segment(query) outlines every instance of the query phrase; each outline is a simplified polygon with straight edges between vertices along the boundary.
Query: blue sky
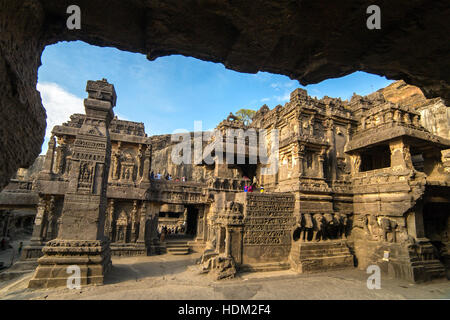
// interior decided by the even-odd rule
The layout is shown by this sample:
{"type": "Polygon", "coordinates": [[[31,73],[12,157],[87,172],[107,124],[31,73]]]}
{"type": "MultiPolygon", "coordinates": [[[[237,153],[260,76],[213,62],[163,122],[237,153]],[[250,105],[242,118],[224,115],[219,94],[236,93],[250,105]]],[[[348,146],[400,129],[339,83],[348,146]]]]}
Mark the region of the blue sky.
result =
{"type": "Polygon", "coordinates": [[[226,69],[222,64],[212,63],[177,55],[160,58],[149,62],[143,54],[125,52],[112,48],[102,48],[78,42],[63,42],[47,47],[42,56],[42,63],[38,75],[38,85],[48,116],[48,128],[43,150],[45,152],[50,130],[54,125],[67,121],[71,113],[84,112],[82,101],[86,96],[85,88],[87,80],[98,80],[105,78],[115,86],[118,98],[114,111],[120,118],[144,123],[148,135],[168,134],[177,129],[193,130],[194,121],[202,120],[204,130],[213,128],[230,113],[243,108],[258,109],[265,103],[271,108],[287,102],[291,91],[298,87],[308,90],[308,94],[320,98],[325,95],[349,99],[354,92],[361,95],[365,95],[384,87],[393,82],[380,76],[359,72],[340,78],[326,80],[320,83],[303,87],[296,81],[284,76],[262,72],[255,74],[245,74],[226,69]]]}

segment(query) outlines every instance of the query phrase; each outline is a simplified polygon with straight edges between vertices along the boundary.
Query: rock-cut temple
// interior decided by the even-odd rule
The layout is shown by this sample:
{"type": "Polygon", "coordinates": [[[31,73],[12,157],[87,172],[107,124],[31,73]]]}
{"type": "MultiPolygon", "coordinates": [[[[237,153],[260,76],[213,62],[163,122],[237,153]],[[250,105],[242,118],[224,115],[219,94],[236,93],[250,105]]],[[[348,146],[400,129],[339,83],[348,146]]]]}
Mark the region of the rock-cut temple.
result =
{"type": "MultiPolygon", "coordinates": [[[[349,101],[326,97],[319,99],[310,97],[305,90],[297,89],[290,94],[290,101],[271,110],[265,105],[257,111],[249,125],[231,114],[217,126],[216,131],[224,134],[210,137],[216,145],[229,129],[245,133],[232,142],[239,161],[211,153],[211,161],[175,164],[172,159],[178,145],[170,135],[148,136],[142,123],[121,120],[114,116],[116,94],[114,86],[105,80],[88,82],[84,114],[73,114],[67,122],[53,128],[46,155],[39,158],[29,170],[21,169],[0,195],[0,237],[12,237],[16,229],[27,228],[32,233],[30,243],[24,249],[19,263],[36,269],[29,284],[31,288],[62,286],[66,284],[68,265],[81,266],[82,284],[102,284],[105,275],[111,267],[111,256],[130,256],[202,252],[201,268],[216,279],[232,277],[236,272],[292,269],[300,273],[318,272],[341,268],[365,268],[375,264],[390,276],[411,281],[425,281],[446,276],[450,269],[450,111],[440,98],[426,99],[419,89],[400,81],[367,96],[354,95],[349,101]],[[268,147],[268,157],[276,161],[277,170],[269,170],[271,165],[259,158],[252,160],[253,138],[268,147]]],[[[196,132],[188,136],[194,141],[196,132]]]]}

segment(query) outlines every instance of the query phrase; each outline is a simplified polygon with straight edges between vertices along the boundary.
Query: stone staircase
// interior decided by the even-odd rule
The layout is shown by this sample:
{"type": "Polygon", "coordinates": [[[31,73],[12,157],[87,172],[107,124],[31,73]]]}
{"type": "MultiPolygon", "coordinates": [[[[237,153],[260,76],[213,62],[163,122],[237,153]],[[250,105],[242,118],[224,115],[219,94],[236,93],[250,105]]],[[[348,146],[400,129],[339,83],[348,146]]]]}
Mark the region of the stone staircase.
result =
{"type": "Polygon", "coordinates": [[[427,261],[423,262],[424,267],[425,271],[428,275],[431,280],[434,279],[445,278],[446,276],[446,272],[445,268],[441,262],[437,260],[433,260],[435,261],[427,261]]]}
{"type": "Polygon", "coordinates": [[[165,244],[166,252],[173,255],[185,255],[190,253],[190,248],[188,244],[188,241],[180,240],[173,240],[171,241],[166,241],[165,244]]]}

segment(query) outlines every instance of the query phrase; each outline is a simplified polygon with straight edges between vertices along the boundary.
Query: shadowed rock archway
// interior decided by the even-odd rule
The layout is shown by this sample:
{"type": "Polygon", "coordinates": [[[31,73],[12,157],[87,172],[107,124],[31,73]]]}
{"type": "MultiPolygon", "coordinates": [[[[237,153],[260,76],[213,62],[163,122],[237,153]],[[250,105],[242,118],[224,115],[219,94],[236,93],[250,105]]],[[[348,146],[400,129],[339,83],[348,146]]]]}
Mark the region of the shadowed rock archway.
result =
{"type": "Polygon", "coordinates": [[[172,54],[181,54],[224,64],[228,68],[242,72],[265,71],[287,75],[305,85],[329,78],[342,76],[359,70],[404,80],[420,87],[428,98],[440,96],[448,102],[450,98],[449,61],[450,44],[447,40],[450,29],[448,19],[450,12],[447,1],[377,1],[382,13],[381,30],[367,30],[367,8],[374,1],[362,0],[348,1],[316,0],[238,1],[214,0],[165,1],[80,0],[76,2],[81,8],[81,30],[67,30],[67,8],[73,2],[66,0],[0,0],[0,190],[18,168],[30,166],[39,153],[44,136],[46,116],[36,84],[40,58],[45,46],[64,40],[82,40],[93,45],[110,46],[123,50],[146,54],[149,60],[172,54]]]}

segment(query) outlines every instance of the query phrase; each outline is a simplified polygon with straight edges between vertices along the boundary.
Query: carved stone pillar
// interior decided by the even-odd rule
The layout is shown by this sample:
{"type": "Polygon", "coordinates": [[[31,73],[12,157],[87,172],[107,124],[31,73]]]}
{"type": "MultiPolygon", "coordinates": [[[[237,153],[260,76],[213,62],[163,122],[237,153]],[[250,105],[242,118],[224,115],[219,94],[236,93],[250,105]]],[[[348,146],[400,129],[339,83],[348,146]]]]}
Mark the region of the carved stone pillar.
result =
{"type": "Polygon", "coordinates": [[[395,169],[395,168],[400,169],[413,169],[413,166],[411,158],[410,150],[408,145],[404,143],[403,139],[396,139],[398,140],[390,141],[389,145],[391,153],[391,167],[395,169]]]}
{"type": "Polygon", "coordinates": [[[57,222],[56,219],[57,219],[55,209],[55,198],[56,197],[52,196],[48,203],[47,212],[47,227],[45,239],[48,241],[54,239],[56,231],[57,222]]]}
{"type": "Polygon", "coordinates": [[[198,220],[196,237],[196,241],[203,241],[204,239],[204,218],[205,220],[204,208],[200,208],[202,209],[199,209],[199,215],[198,220]]]}
{"type": "Polygon", "coordinates": [[[298,163],[299,173],[299,177],[300,177],[304,176],[305,172],[305,149],[306,149],[305,145],[301,144],[298,149],[298,159],[299,165],[298,163]]]}
{"type": "Polygon", "coordinates": [[[324,158],[326,150],[327,149],[323,149],[319,152],[318,157],[318,177],[320,178],[324,178],[324,158]]]}
{"type": "Polygon", "coordinates": [[[148,145],[145,151],[144,156],[144,160],[143,173],[141,183],[149,183],[149,176],[151,165],[151,145],[148,145]]]}
{"type": "Polygon", "coordinates": [[[105,80],[99,81],[88,81],[86,90],[89,94],[88,98],[84,100],[86,115],[85,121],[77,133],[73,151],[72,167],[65,195],[60,227],[57,238],[48,242],[42,251],[45,255],[38,260],[39,265],[33,277],[28,284],[30,288],[66,286],[67,279],[70,275],[67,271],[68,266],[75,265],[80,267],[82,285],[97,284],[103,284],[104,274],[111,268],[109,241],[104,235],[104,228],[106,205],[107,200],[106,193],[111,153],[111,144],[109,136],[109,125],[113,117],[112,109],[117,101],[114,87],[105,80]]]}
{"type": "Polygon", "coordinates": [[[49,180],[52,178],[53,174],[54,157],[55,153],[56,141],[54,134],[50,138],[48,145],[48,149],[46,155],[43,167],[43,169],[40,174],[38,178],[45,180],[49,180]]]}
{"type": "Polygon", "coordinates": [[[43,236],[42,232],[46,217],[45,218],[46,206],[46,202],[44,198],[40,197],[39,196],[39,200],[37,208],[37,214],[36,214],[34,226],[32,236],[30,241],[30,245],[37,246],[39,246],[43,244],[43,236]]]}
{"type": "Polygon", "coordinates": [[[226,227],[225,245],[225,253],[226,257],[231,257],[231,233],[232,231],[230,227],[226,227]]]}
{"type": "Polygon", "coordinates": [[[330,144],[330,149],[328,153],[328,157],[327,160],[329,163],[329,169],[327,173],[331,179],[332,180],[336,180],[337,178],[337,171],[336,146],[335,131],[334,122],[332,119],[328,119],[325,124],[328,143],[330,144]]]}
{"type": "Polygon", "coordinates": [[[155,250],[151,246],[150,250],[147,250],[146,245],[146,236],[145,231],[146,233],[147,215],[147,203],[144,201],[141,206],[139,212],[139,224],[138,237],[136,240],[136,248],[140,251],[135,253],[145,255],[150,251],[150,252],[155,250]]]}
{"type": "Polygon", "coordinates": [[[108,236],[109,240],[112,241],[113,233],[114,213],[115,207],[115,203],[114,199],[110,199],[109,202],[107,210],[107,217],[105,223],[105,235],[108,236]]]}
{"type": "Polygon", "coordinates": [[[138,232],[139,232],[138,228],[139,220],[140,220],[138,216],[137,217],[138,211],[137,206],[137,202],[136,199],[133,203],[133,208],[131,212],[131,237],[130,241],[132,242],[136,242],[138,237],[138,232]]]}
{"type": "Polygon", "coordinates": [[[359,154],[355,154],[350,156],[351,158],[351,173],[354,174],[359,173],[360,171],[361,161],[361,157],[359,154]]]}
{"type": "Polygon", "coordinates": [[[57,174],[63,174],[65,169],[66,161],[66,151],[67,147],[66,145],[63,137],[58,137],[58,145],[56,148],[56,155],[55,168],[54,172],[57,174]]]}

